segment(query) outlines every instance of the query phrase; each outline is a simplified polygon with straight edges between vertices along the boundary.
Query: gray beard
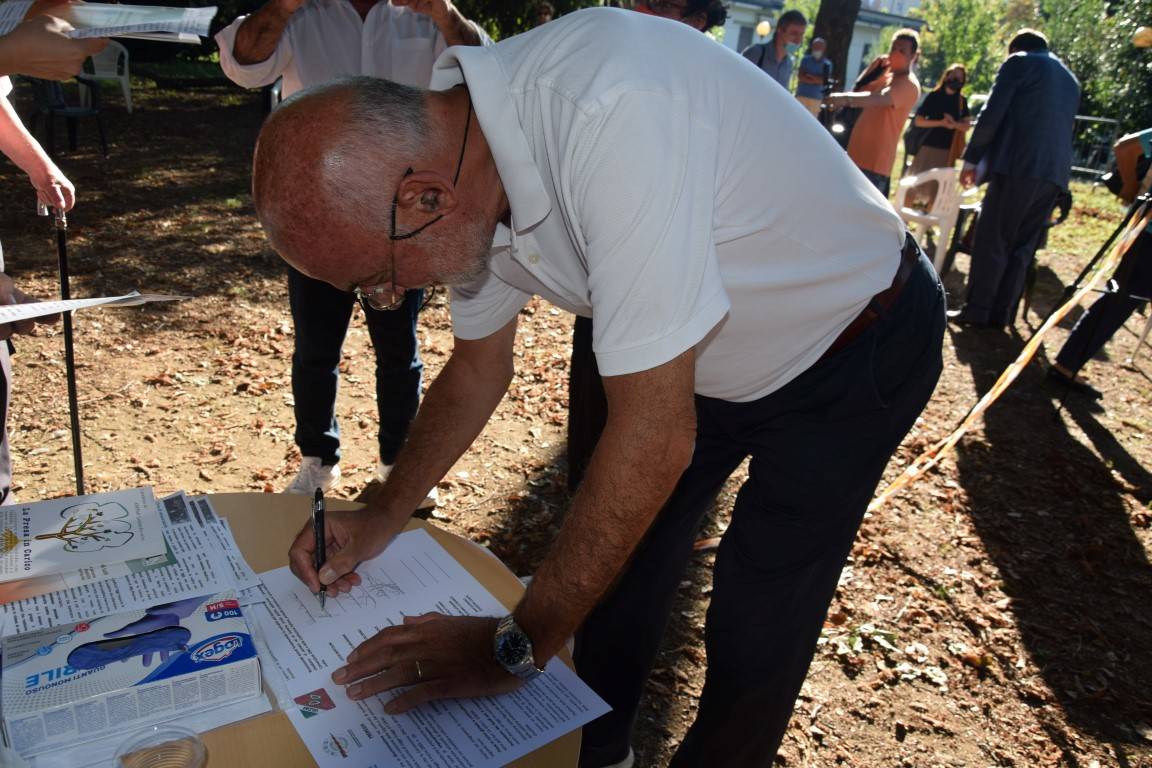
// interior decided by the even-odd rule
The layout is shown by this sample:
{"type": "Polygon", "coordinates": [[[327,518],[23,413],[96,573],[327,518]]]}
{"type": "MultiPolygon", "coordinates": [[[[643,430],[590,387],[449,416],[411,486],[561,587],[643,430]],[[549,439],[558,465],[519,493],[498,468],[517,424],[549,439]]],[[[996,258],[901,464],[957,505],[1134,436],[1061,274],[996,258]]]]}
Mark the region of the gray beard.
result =
{"type": "Polygon", "coordinates": [[[429,239],[427,249],[436,255],[437,267],[435,278],[438,283],[449,286],[467,284],[473,282],[487,271],[490,257],[494,227],[487,227],[480,219],[465,221],[453,231],[446,228],[429,239]]]}

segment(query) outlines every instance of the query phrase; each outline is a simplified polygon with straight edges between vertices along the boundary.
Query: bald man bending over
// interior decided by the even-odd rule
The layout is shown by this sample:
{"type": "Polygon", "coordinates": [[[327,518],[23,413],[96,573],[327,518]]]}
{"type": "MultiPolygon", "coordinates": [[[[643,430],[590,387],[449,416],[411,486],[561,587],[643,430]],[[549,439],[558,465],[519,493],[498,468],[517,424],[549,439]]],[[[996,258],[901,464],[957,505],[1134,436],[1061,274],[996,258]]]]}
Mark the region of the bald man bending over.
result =
{"type": "Polygon", "coordinates": [[[940,283],[893,211],[825,132],[812,131],[806,109],[738,56],[678,22],[604,8],[581,11],[488,48],[451,48],[436,63],[431,92],[360,78],[306,93],[282,106],[265,124],[255,155],[254,198],[261,222],[278,253],[304,273],[383,306],[420,285],[451,284],[455,349],[425,398],[391,479],[364,512],[328,514],[329,563],[318,574],[312,566],[311,531],[301,533],[289,554],[294,571],[311,589],[344,592],[360,582],[355,565],[382,552],[421,500],[479,434],[511,382],[517,314],[534,293],[595,322],[594,349],[609,403],[606,427],[565,522],[516,611],[503,618],[427,615],[383,631],[357,648],[332,678],[358,700],[400,686],[408,689],[385,706],[393,714],[432,699],[506,692],[532,677],[576,630],[579,674],[615,709],[585,728],[581,760],[585,766],[628,765],[632,722],[701,519],[729,474],[750,454],[752,461],[717,556],[706,634],[709,667],[699,711],[672,765],[769,765],[782,737],[856,530],[889,458],[928,400],[940,371],[944,302],[940,283]],[[763,179],[762,166],[797,181],[786,189],[763,179]]]}

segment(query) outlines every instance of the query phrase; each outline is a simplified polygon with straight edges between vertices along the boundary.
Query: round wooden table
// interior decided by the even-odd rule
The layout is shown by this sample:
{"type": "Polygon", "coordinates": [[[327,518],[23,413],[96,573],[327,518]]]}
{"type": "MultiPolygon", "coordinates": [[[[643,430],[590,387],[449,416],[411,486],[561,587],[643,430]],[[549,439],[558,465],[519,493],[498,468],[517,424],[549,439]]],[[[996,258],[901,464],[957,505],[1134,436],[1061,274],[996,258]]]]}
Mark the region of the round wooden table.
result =
{"type": "MultiPolygon", "coordinates": [[[[258,573],[286,565],[290,544],[310,515],[310,498],[301,495],[235,493],[211,495],[210,499],[219,515],[228,519],[238,545],[253,569],[258,573]]],[[[283,712],[275,711],[201,734],[208,749],[209,768],[272,768],[317,767],[315,762],[283,712]]],[[[407,529],[424,528],[507,608],[512,609],[524,591],[523,585],[502,563],[479,546],[420,520],[412,520],[407,529]]],[[[577,765],[581,735],[578,729],[510,764],[519,768],[563,768],[577,765]]],[[[329,499],[328,510],[359,509],[358,503],[329,499]]],[[[566,651],[561,657],[571,668],[572,662],[566,651]]]]}

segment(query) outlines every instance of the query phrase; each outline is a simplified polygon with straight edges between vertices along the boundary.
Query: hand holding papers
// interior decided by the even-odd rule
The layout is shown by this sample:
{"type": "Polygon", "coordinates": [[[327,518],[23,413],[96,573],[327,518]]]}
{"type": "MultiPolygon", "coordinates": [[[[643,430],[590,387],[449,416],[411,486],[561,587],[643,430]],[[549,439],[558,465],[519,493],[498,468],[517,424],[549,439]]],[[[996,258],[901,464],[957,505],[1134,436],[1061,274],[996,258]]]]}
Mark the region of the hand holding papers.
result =
{"type": "Polygon", "coordinates": [[[199,8],[184,8],[96,3],[70,3],[55,13],[76,28],[69,36],[76,38],[117,37],[199,43],[199,37],[209,35],[209,26],[218,9],[214,6],[199,8]]]}
{"type": "MultiPolygon", "coordinates": [[[[117,37],[199,43],[200,37],[208,35],[210,23],[216,12],[216,7],[188,8],[125,5],[101,3],[38,2],[34,4],[28,0],[9,0],[0,5],[0,36],[11,32],[27,18],[31,19],[44,14],[61,20],[72,28],[59,30],[74,39],[117,37]]],[[[20,69],[20,73],[43,77],[47,75],[20,69]]],[[[53,79],[61,79],[76,73],[72,71],[53,79]]],[[[98,50],[103,46],[96,45],[87,55],[98,50]]]]}
{"type": "Polygon", "coordinates": [[[29,8],[32,4],[26,0],[11,0],[0,5],[0,75],[21,74],[33,77],[55,80],[62,80],[79,74],[85,59],[103,49],[107,41],[102,39],[78,40],[69,37],[73,27],[63,20],[42,14],[48,9],[29,8]],[[28,20],[24,21],[26,12],[28,20]]]}
{"type": "MultiPolygon", "coordinates": [[[[13,282],[7,275],[0,272],[0,308],[28,303],[36,302],[14,286],[13,282]]],[[[7,339],[14,333],[28,333],[33,330],[34,322],[30,319],[0,321],[0,340],[7,339]]],[[[56,317],[51,314],[40,316],[39,323],[55,322],[56,317]]]]}

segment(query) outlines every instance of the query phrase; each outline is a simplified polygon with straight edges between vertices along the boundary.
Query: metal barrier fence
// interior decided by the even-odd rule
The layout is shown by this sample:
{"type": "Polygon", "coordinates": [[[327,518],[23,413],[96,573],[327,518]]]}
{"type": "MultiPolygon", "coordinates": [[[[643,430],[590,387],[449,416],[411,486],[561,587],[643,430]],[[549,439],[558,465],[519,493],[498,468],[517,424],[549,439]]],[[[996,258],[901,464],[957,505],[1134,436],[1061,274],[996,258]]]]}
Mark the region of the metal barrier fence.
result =
{"type": "Polygon", "coordinates": [[[1094,181],[1110,170],[1114,161],[1113,146],[1120,136],[1120,122],[1114,119],[1077,115],[1074,125],[1072,175],[1094,181]]]}

